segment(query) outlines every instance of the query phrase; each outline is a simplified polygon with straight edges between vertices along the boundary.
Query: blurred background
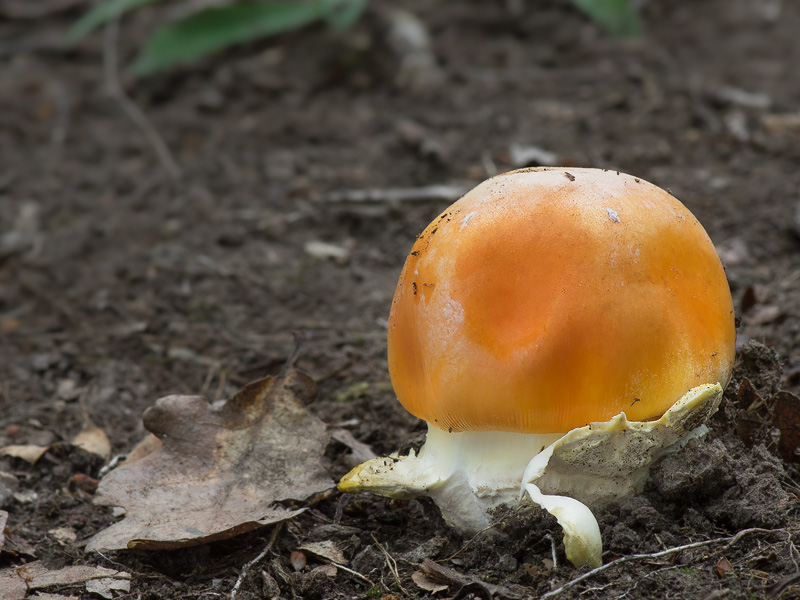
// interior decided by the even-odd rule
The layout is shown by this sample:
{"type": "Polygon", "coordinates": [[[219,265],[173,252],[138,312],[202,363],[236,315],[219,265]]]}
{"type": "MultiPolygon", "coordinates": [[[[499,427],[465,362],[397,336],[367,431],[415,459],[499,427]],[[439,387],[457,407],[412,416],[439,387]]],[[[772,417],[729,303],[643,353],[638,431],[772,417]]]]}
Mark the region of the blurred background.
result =
{"type": "Polygon", "coordinates": [[[299,363],[320,385],[318,408],[329,422],[347,422],[354,435],[382,453],[423,431],[394,401],[385,360],[386,322],[396,279],[414,238],[432,218],[469,188],[497,173],[535,164],[598,167],[628,172],[670,190],[704,223],[726,267],[739,317],[739,344],[754,338],[775,349],[783,369],[780,386],[798,392],[800,380],[800,3],[784,0],[641,0],[633,3],[550,0],[333,1],[267,4],[195,1],[0,0],[0,427],[23,426],[66,440],[80,429],[84,410],[107,432],[115,451],[125,451],[142,436],[141,411],[168,392],[226,398],[247,381],[279,370],[293,346],[293,331],[306,337],[299,363]]]}

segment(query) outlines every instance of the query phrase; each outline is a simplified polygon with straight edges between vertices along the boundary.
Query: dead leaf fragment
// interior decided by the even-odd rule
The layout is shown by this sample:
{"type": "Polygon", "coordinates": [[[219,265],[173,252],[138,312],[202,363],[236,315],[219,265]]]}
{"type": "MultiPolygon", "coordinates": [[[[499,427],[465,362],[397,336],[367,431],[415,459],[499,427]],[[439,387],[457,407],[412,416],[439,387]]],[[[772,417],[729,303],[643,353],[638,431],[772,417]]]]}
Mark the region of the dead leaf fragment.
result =
{"type": "Polygon", "coordinates": [[[347,456],[347,462],[353,464],[353,466],[357,465],[377,457],[377,456],[370,446],[356,439],[350,431],[342,428],[333,428],[328,431],[332,438],[350,448],[351,454],[347,456]]]}
{"type": "Polygon", "coordinates": [[[748,324],[757,325],[764,325],[775,321],[783,317],[783,312],[781,308],[777,306],[769,304],[758,304],[743,318],[748,324]]]}
{"type": "Polygon", "coordinates": [[[103,430],[95,425],[87,418],[81,431],[75,437],[72,441],[73,445],[87,452],[101,457],[104,461],[108,461],[111,455],[111,445],[107,436],[103,430]]]}
{"type": "Polygon", "coordinates": [[[449,586],[429,579],[422,571],[415,571],[411,577],[412,579],[418,587],[432,594],[447,590],[449,586]]]}
{"type": "Polygon", "coordinates": [[[780,439],[778,445],[778,452],[786,463],[800,463],[800,398],[786,391],[780,391],[772,397],[773,405],[772,424],[780,430],[780,439]]]}
{"type": "Polygon", "coordinates": [[[160,439],[151,433],[145,436],[127,455],[126,459],[120,464],[129,464],[141,459],[162,447],[162,443],[160,439]]]}
{"type": "Polygon", "coordinates": [[[331,564],[323,564],[325,565],[320,565],[311,570],[311,574],[321,573],[330,578],[335,578],[338,572],[337,567],[331,564]]]}
{"type": "Polygon", "coordinates": [[[118,595],[130,592],[131,584],[129,579],[103,578],[99,579],[94,579],[86,582],[86,591],[90,593],[95,594],[107,599],[113,599],[118,595]]]}
{"type": "Polygon", "coordinates": [[[304,407],[316,394],[316,386],[311,378],[297,370],[289,370],[285,376],[278,378],[269,377],[249,384],[230,400],[214,407],[204,398],[196,396],[169,396],[161,399],[143,415],[144,426],[161,439],[163,446],[137,461],[120,466],[102,479],[94,501],[103,506],[121,506],[127,511],[124,519],[97,534],[87,545],[87,550],[115,550],[125,548],[170,549],[222,539],[295,516],[304,509],[289,510],[276,503],[287,500],[302,500],[332,487],[333,483],[320,462],[329,438],[324,423],[308,413],[304,407]]]}
{"type": "Polygon", "coordinates": [[[0,570],[0,600],[24,600],[30,592],[42,590],[56,586],[66,586],[84,583],[91,580],[108,578],[120,580],[130,580],[130,574],[102,567],[85,566],[70,566],[55,570],[51,570],[44,566],[41,560],[20,566],[0,570]]]}
{"type": "Polygon", "coordinates": [[[728,573],[733,572],[733,567],[730,562],[727,558],[723,556],[717,561],[716,566],[716,570],[719,576],[721,577],[728,573]]]}
{"type": "Polygon", "coordinates": [[[342,552],[334,542],[329,540],[308,543],[298,548],[324,560],[342,565],[346,565],[347,561],[342,552]]]}
{"type": "Polygon", "coordinates": [[[0,510],[0,552],[4,546],[5,540],[5,529],[7,521],[9,515],[7,511],[0,510]]]}
{"type": "Polygon", "coordinates": [[[23,444],[21,445],[9,445],[0,449],[0,454],[24,460],[30,464],[34,464],[46,453],[50,446],[42,446],[31,444],[23,444]]]}
{"type": "Polygon", "coordinates": [[[77,539],[77,534],[74,529],[67,527],[60,527],[49,530],[48,534],[62,546],[74,543],[77,539]]]}

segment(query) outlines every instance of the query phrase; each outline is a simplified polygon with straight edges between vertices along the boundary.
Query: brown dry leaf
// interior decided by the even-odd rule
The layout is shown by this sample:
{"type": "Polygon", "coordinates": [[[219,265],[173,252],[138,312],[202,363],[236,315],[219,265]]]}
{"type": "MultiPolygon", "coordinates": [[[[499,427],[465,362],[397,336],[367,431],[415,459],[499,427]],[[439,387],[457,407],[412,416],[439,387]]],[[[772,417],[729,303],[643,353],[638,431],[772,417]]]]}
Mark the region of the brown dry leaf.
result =
{"type": "Polygon", "coordinates": [[[370,446],[356,439],[350,431],[342,428],[333,428],[328,431],[332,438],[348,447],[352,453],[346,457],[349,465],[355,466],[362,463],[377,457],[377,455],[370,446]]]}
{"type": "Polygon", "coordinates": [[[163,444],[159,438],[152,434],[147,434],[128,454],[122,464],[129,464],[141,459],[162,447],[163,444]]]}
{"type": "Polygon", "coordinates": [[[99,505],[123,507],[127,512],[124,519],[96,535],[87,546],[87,550],[115,550],[125,548],[170,549],[227,538],[265,525],[293,517],[305,509],[289,510],[276,503],[290,499],[301,500],[334,486],[332,481],[319,462],[329,439],[324,423],[307,412],[303,406],[316,396],[316,386],[311,378],[297,370],[291,370],[282,378],[270,377],[251,383],[224,404],[211,406],[205,398],[194,396],[169,396],[161,399],[143,415],[144,426],[162,440],[163,447],[134,462],[120,466],[102,479],[94,501],[99,505]]]}
{"type": "Polygon", "coordinates": [[[716,569],[719,576],[721,577],[727,573],[733,572],[733,567],[730,562],[726,557],[721,557],[716,564],[716,569]]]}
{"type": "Polygon", "coordinates": [[[50,446],[41,446],[33,444],[23,444],[21,445],[10,445],[0,448],[0,454],[21,459],[31,464],[34,464],[46,453],[50,446]]]}
{"type": "Polygon", "coordinates": [[[130,574],[106,568],[85,565],[81,566],[70,566],[55,570],[51,570],[44,566],[42,562],[37,561],[26,565],[0,570],[0,600],[24,600],[32,592],[56,586],[66,586],[84,583],[91,580],[108,578],[123,580],[130,580],[130,574]]]}
{"type": "Polygon", "coordinates": [[[82,449],[87,452],[101,457],[104,461],[108,461],[111,455],[111,445],[106,433],[87,418],[86,416],[82,430],[78,433],[72,441],[72,445],[82,449]]]}
{"type": "Polygon", "coordinates": [[[108,578],[92,579],[86,582],[86,591],[92,594],[97,595],[110,600],[121,594],[126,594],[130,592],[131,583],[130,579],[108,578]]]}
{"type": "Polygon", "coordinates": [[[0,510],[0,552],[4,546],[5,540],[5,529],[7,521],[9,515],[8,511],[0,510]]]}
{"type": "Polygon", "coordinates": [[[757,325],[764,325],[775,321],[781,318],[784,314],[781,308],[777,306],[769,304],[758,304],[746,315],[745,315],[744,319],[748,324],[757,325]]]}
{"type": "Polygon", "coordinates": [[[411,574],[412,579],[418,587],[432,594],[447,590],[449,586],[444,584],[438,583],[429,578],[421,571],[417,571],[411,574]]]}
{"type": "Polygon", "coordinates": [[[323,564],[325,565],[320,565],[312,569],[311,573],[322,573],[328,577],[333,578],[337,576],[338,571],[337,567],[331,564],[323,564]]]}
{"type": "Polygon", "coordinates": [[[781,391],[772,396],[773,407],[772,422],[781,432],[778,448],[778,452],[786,463],[800,463],[800,398],[786,391],[781,391]]]}
{"type": "Polygon", "coordinates": [[[333,541],[327,540],[326,541],[314,542],[308,543],[300,547],[299,550],[305,551],[321,559],[342,565],[346,565],[347,561],[343,553],[333,541]]]}

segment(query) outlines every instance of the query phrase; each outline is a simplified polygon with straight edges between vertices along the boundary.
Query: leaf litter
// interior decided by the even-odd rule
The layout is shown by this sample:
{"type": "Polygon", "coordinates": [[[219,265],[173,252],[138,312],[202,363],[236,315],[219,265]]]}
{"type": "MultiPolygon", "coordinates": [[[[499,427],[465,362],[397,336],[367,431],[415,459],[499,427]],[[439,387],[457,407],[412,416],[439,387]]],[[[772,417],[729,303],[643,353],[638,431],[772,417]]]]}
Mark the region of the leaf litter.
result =
{"type": "Polygon", "coordinates": [[[247,531],[294,517],[305,509],[286,508],[279,503],[291,500],[300,501],[333,487],[333,483],[320,461],[330,437],[324,423],[303,407],[316,397],[316,383],[307,375],[288,366],[280,377],[268,377],[248,384],[230,400],[212,405],[201,396],[175,395],[162,398],[143,414],[144,427],[161,440],[161,446],[137,460],[123,464],[102,478],[94,502],[102,506],[123,507],[125,518],[97,534],[86,547],[90,551],[115,550],[126,548],[160,550],[195,545],[231,537],[247,531]]]}

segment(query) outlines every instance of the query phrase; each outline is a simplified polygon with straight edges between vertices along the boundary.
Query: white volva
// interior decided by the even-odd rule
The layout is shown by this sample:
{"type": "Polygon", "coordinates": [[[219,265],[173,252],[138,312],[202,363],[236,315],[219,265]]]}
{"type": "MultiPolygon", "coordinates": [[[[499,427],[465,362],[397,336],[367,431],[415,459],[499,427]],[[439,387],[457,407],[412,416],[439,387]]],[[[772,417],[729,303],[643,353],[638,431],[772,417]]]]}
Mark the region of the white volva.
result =
{"type": "Polygon", "coordinates": [[[446,521],[466,533],[474,533],[491,525],[490,510],[500,505],[515,505],[527,499],[554,515],[563,529],[566,556],[575,565],[599,566],[602,562],[602,540],[597,522],[591,511],[641,491],[652,463],[660,457],[708,431],[704,424],[718,408],[722,395],[721,384],[705,384],[690,390],[657,421],[631,422],[622,413],[609,420],[574,429],[566,434],[530,434],[471,431],[451,434],[429,425],[426,441],[418,454],[373,459],[355,468],[340,481],[339,489],[346,492],[367,491],[390,497],[430,496],[439,506],[446,521]]]}

